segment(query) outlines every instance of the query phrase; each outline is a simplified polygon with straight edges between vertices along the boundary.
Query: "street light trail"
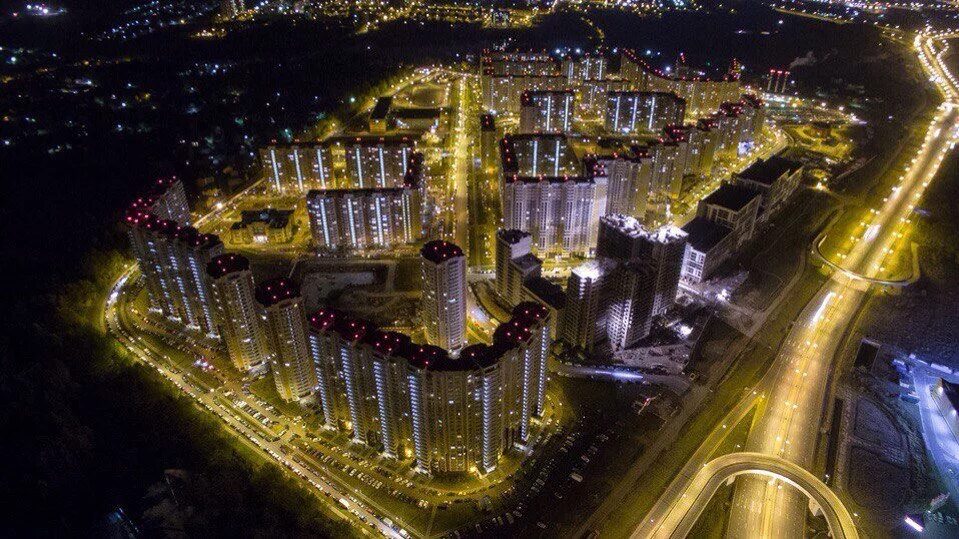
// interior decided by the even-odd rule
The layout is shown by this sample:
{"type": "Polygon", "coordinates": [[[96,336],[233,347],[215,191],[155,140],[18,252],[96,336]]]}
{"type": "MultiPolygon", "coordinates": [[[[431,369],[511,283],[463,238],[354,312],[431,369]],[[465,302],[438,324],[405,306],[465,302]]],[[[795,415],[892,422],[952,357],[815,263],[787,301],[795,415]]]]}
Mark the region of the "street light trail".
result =
{"type": "MultiPolygon", "coordinates": [[[[769,371],[754,391],[739,402],[730,413],[729,418],[739,420],[762,398],[766,405],[747,441],[746,451],[778,457],[807,469],[811,468],[823,418],[825,398],[838,345],[864,298],[869,283],[855,276],[871,278],[880,273],[884,261],[904,234],[909,216],[955,141],[957,83],[942,63],[945,46],[938,46],[939,39],[957,37],[953,34],[932,36],[919,34],[914,43],[921,64],[946,99],[935,115],[920,150],[899,179],[899,184],[878,209],[872,210],[868,228],[876,231],[858,239],[844,259],[842,271],[836,271],[800,315],[769,371]]],[[[727,535],[731,537],[802,537],[804,532],[805,510],[800,494],[774,478],[741,480],[734,497],[727,535]]],[[[673,537],[685,517],[700,514],[706,503],[696,489],[711,456],[724,440],[717,426],[635,530],[633,537],[673,537]]]]}

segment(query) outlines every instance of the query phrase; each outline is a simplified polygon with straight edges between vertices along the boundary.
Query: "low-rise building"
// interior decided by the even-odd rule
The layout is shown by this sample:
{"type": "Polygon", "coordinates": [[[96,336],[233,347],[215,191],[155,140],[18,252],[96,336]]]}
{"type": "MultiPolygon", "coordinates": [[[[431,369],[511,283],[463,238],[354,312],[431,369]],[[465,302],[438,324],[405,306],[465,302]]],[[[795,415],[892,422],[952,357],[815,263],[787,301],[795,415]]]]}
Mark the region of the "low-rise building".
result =
{"type": "Polygon", "coordinates": [[[263,243],[282,243],[291,241],[293,237],[293,210],[268,208],[260,210],[242,210],[241,219],[233,223],[230,228],[230,240],[236,244],[263,243]]]}

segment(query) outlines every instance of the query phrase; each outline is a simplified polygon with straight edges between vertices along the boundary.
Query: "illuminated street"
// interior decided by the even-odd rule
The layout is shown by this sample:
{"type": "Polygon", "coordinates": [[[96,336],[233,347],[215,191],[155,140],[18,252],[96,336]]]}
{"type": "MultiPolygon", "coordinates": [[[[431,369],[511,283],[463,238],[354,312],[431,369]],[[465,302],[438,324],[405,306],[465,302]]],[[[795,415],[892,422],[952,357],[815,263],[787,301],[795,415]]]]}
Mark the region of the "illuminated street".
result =
{"type": "Polygon", "coordinates": [[[0,529],[1,537],[387,537],[395,539],[546,538],[597,539],[868,537],[959,534],[959,385],[956,145],[959,141],[959,3],[784,0],[752,2],[510,2],[267,0],[50,0],[0,8],[0,145],[7,293],[1,392],[9,420],[3,494],[11,515],[0,529]]]}
{"type": "MultiPolygon", "coordinates": [[[[766,376],[750,397],[740,404],[741,415],[730,414],[730,424],[742,417],[748,408],[759,403],[762,416],[749,435],[746,450],[778,457],[809,469],[819,439],[824,400],[833,368],[833,360],[844,332],[863,299],[864,282],[838,271],[803,311],[766,376]]],[[[917,37],[916,44],[922,62],[947,99],[928,129],[924,144],[882,206],[872,211],[869,225],[852,250],[843,257],[845,267],[856,274],[869,278],[877,274],[893,246],[906,229],[910,213],[935,175],[942,160],[954,143],[957,113],[953,105],[957,90],[951,76],[933,50],[937,43],[932,37],[917,37]]],[[[806,501],[800,493],[775,480],[746,479],[739,481],[733,503],[730,528],[732,536],[753,537],[801,536],[805,521],[806,501]]],[[[688,483],[690,476],[681,474],[636,531],[634,537],[670,536],[678,518],[698,509],[689,505],[699,499],[700,511],[705,501],[695,497],[697,485],[688,483]]],[[[707,464],[708,451],[700,451],[685,469],[696,470],[707,464]]]]}

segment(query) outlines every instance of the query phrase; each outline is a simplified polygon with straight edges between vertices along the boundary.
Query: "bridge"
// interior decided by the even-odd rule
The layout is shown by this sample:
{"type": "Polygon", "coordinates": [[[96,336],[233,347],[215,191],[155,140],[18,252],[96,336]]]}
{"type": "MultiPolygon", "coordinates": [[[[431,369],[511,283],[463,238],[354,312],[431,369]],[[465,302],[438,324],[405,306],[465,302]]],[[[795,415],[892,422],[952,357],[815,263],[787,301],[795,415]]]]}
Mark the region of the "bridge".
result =
{"type": "Polygon", "coordinates": [[[859,535],[854,522],[843,504],[831,489],[811,473],[799,465],[778,457],[760,453],[739,452],[725,455],[712,460],[699,469],[686,484],[686,488],[672,505],[666,507],[662,515],[651,513],[632,535],[632,539],[681,539],[687,537],[708,503],[720,486],[732,483],[737,476],[747,474],[765,475],[784,482],[798,489],[809,498],[811,511],[817,515],[823,515],[827,523],[832,537],[836,539],[858,539],[859,535]]]}

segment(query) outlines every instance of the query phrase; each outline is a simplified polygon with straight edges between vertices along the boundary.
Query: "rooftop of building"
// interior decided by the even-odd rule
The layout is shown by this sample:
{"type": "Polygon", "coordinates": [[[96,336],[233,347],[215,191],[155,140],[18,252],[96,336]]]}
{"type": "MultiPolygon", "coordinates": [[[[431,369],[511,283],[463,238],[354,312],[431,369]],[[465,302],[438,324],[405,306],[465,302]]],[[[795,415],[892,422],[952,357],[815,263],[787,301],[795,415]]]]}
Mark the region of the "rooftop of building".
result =
{"type": "Polygon", "coordinates": [[[681,228],[687,233],[687,243],[694,249],[699,252],[704,253],[708,252],[730,234],[733,231],[729,227],[709,220],[704,217],[696,217],[681,228]]]}
{"type": "Polygon", "coordinates": [[[760,196],[757,192],[744,186],[727,183],[723,183],[720,187],[705,197],[702,202],[709,205],[714,205],[729,209],[733,211],[740,211],[756,198],[760,196]]]}
{"type": "Polygon", "coordinates": [[[384,356],[404,358],[414,368],[435,371],[461,371],[492,366],[506,352],[529,338],[532,328],[549,316],[545,306],[535,302],[523,302],[515,307],[509,321],[496,327],[492,344],[474,344],[463,349],[455,359],[443,348],[427,344],[414,343],[408,335],[402,333],[377,329],[368,321],[351,317],[346,313],[330,308],[320,308],[307,318],[312,331],[322,332],[333,331],[348,342],[364,344],[384,356]]]}
{"type": "Polygon", "coordinates": [[[300,297],[300,286],[289,279],[283,278],[277,278],[265,282],[258,286],[255,293],[256,300],[265,307],[270,307],[288,299],[300,297]]]}
{"type": "Polygon", "coordinates": [[[553,308],[558,310],[564,308],[566,303],[566,297],[565,292],[561,286],[550,281],[540,276],[534,276],[526,280],[523,285],[526,290],[540,301],[553,308]]]}
{"type": "Polygon", "coordinates": [[[497,232],[497,237],[506,243],[511,244],[515,244],[521,241],[525,238],[530,238],[532,234],[518,229],[499,229],[497,232]]]}
{"type": "Polygon", "coordinates": [[[462,249],[458,246],[450,242],[443,240],[433,240],[425,244],[421,249],[421,256],[425,259],[435,264],[439,264],[453,258],[464,256],[462,249]]]}
{"type": "Polygon", "coordinates": [[[711,117],[705,117],[697,120],[697,128],[709,131],[718,127],[718,123],[715,118],[711,117]]]}
{"type": "Polygon", "coordinates": [[[201,233],[195,228],[191,226],[178,226],[175,235],[176,240],[182,244],[197,249],[206,249],[223,244],[218,235],[206,233],[201,233]]]}
{"type": "Polygon", "coordinates": [[[524,272],[542,266],[542,261],[537,257],[531,253],[528,253],[519,257],[511,259],[509,263],[524,272]]]}
{"type": "Polygon", "coordinates": [[[414,146],[417,138],[411,134],[390,134],[386,135],[372,134],[344,134],[328,138],[325,142],[338,143],[346,145],[375,146],[381,145],[414,146]]]}
{"type": "Polygon", "coordinates": [[[560,176],[555,176],[545,175],[531,176],[525,175],[513,174],[504,176],[505,183],[525,183],[529,184],[542,183],[564,183],[568,182],[581,183],[595,183],[595,178],[580,175],[560,176]]]}
{"type": "Polygon", "coordinates": [[[159,220],[156,216],[147,210],[131,207],[127,211],[122,221],[127,225],[133,227],[138,227],[149,228],[154,227],[159,220]]]}
{"type": "Polygon", "coordinates": [[[723,102],[719,108],[719,112],[727,116],[732,117],[736,117],[743,113],[744,107],[741,102],[723,102]]]}
{"type": "Polygon", "coordinates": [[[760,160],[754,163],[738,174],[739,177],[745,179],[766,185],[771,185],[782,176],[792,174],[803,166],[799,163],[785,158],[780,155],[774,155],[765,160],[760,160]]]}
{"type": "Polygon", "coordinates": [[[609,214],[601,218],[601,225],[606,225],[632,238],[644,238],[652,242],[661,243],[685,239],[686,233],[681,229],[672,225],[665,225],[651,230],[647,228],[635,218],[630,216],[619,214],[609,214]]]}
{"type": "Polygon", "coordinates": [[[549,309],[544,305],[538,302],[532,301],[525,301],[516,305],[511,312],[511,316],[514,318],[523,318],[536,321],[545,320],[549,315],[549,309]]]}
{"type": "Polygon", "coordinates": [[[150,184],[143,195],[133,200],[129,205],[129,209],[150,211],[155,203],[171,188],[181,183],[174,175],[169,177],[160,177],[150,184]]]}
{"type": "Polygon", "coordinates": [[[221,278],[226,275],[238,272],[246,271],[250,269],[250,264],[248,259],[240,254],[232,253],[224,253],[213,258],[208,264],[206,269],[209,276],[215,279],[221,278]]]}
{"type": "Polygon", "coordinates": [[[611,272],[617,265],[616,261],[606,258],[597,258],[585,262],[576,267],[571,270],[571,274],[583,279],[590,280],[595,280],[611,272]]]}

